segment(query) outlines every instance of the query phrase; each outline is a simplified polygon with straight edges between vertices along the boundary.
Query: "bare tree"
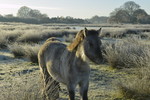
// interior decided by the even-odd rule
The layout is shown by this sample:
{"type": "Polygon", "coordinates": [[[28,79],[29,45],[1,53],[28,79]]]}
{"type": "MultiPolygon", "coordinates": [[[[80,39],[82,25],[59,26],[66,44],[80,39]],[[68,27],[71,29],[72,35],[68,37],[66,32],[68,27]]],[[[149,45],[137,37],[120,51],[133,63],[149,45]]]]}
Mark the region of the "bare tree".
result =
{"type": "Polygon", "coordinates": [[[146,23],[144,22],[149,20],[148,19],[149,15],[144,11],[146,10],[140,9],[136,10],[133,14],[133,15],[136,19],[137,23],[146,23]]]}
{"type": "Polygon", "coordinates": [[[133,14],[133,12],[139,9],[140,9],[140,5],[137,4],[133,1],[129,1],[125,3],[124,2],[123,6],[120,7],[123,8],[125,10],[131,15],[133,14]]]}
{"type": "Polygon", "coordinates": [[[49,17],[45,14],[43,14],[38,10],[29,8],[29,7],[24,6],[22,7],[18,10],[17,16],[23,18],[31,18],[40,20],[41,19],[47,18],[49,17]]]}
{"type": "Polygon", "coordinates": [[[29,13],[32,9],[28,7],[24,6],[22,7],[18,10],[17,16],[23,18],[30,18],[31,17],[29,13]]]}

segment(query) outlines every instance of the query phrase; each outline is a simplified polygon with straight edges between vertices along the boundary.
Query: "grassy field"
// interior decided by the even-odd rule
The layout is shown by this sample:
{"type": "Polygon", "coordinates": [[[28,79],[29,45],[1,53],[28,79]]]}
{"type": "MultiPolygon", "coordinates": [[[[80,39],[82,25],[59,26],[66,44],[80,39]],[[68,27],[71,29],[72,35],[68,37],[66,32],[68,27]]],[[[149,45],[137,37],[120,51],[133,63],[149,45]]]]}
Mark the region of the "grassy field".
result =
{"type": "MultiPolygon", "coordinates": [[[[150,53],[150,25],[108,25],[110,24],[102,25],[77,25],[55,24],[45,24],[37,25],[18,23],[0,23],[0,91],[0,96],[1,100],[41,100],[41,88],[42,86],[37,59],[37,54],[40,47],[47,38],[52,37],[56,37],[64,42],[64,43],[69,44],[73,39],[77,31],[84,28],[84,27],[96,29],[102,26],[102,32],[101,36],[103,45],[103,54],[105,58],[105,63],[101,65],[90,64],[91,68],[91,72],[89,90],[88,94],[89,96],[89,100],[150,100],[150,53]]],[[[65,86],[61,84],[60,96],[62,100],[67,100],[68,96],[68,93],[65,86]]],[[[79,93],[77,88],[76,93],[76,99],[79,100],[79,93]]]]}

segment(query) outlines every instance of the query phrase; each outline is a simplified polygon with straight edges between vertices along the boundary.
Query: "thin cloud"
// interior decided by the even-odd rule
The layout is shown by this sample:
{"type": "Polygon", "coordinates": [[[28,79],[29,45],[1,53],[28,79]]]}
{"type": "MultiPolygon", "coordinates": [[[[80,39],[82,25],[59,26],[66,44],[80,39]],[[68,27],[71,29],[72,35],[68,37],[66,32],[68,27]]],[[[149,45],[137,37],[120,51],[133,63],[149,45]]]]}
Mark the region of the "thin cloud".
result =
{"type": "MultiPolygon", "coordinates": [[[[8,4],[0,4],[0,9],[14,9],[12,8],[18,9],[23,6],[25,6],[27,5],[22,5],[8,4]]],[[[39,9],[44,10],[64,10],[62,8],[54,7],[49,7],[35,6],[29,6],[31,5],[27,6],[28,7],[32,9],[36,9],[41,10],[39,9]]]]}
{"type": "Polygon", "coordinates": [[[52,7],[43,7],[31,6],[32,7],[28,6],[33,9],[38,9],[51,10],[64,10],[62,8],[52,7]]]}

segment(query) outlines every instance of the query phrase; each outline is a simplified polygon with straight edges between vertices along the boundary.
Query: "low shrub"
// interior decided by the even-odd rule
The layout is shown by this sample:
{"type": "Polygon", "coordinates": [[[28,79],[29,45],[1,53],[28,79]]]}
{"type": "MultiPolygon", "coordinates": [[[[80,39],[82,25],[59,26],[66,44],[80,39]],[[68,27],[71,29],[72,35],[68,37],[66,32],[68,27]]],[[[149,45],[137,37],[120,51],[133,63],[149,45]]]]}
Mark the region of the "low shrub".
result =
{"type": "Polygon", "coordinates": [[[13,44],[8,46],[9,49],[16,59],[17,58],[21,58],[25,57],[25,50],[24,46],[17,43],[15,43],[13,44]]]}
{"type": "Polygon", "coordinates": [[[146,44],[143,44],[140,39],[136,39],[132,38],[133,39],[129,39],[122,41],[121,40],[114,42],[116,43],[107,43],[107,45],[105,44],[103,45],[106,45],[104,50],[105,52],[104,51],[104,56],[105,58],[112,67],[116,68],[120,68],[129,67],[127,68],[136,67],[143,67],[143,66],[145,67],[150,66],[150,50],[149,52],[150,48],[150,45],[146,44]]]}
{"type": "Polygon", "coordinates": [[[148,67],[146,68],[142,68],[138,69],[138,71],[136,73],[137,77],[131,79],[127,79],[125,82],[121,82],[120,86],[119,84],[119,89],[122,96],[127,99],[142,100],[149,100],[150,98],[150,87],[149,89],[150,85],[150,68],[148,67]],[[139,76],[140,74],[140,78],[139,76]]]}
{"type": "Polygon", "coordinates": [[[38,52],[40,48],[40,45],[36,45],[32,46],[28,46],[25,50],[26,54],[25,54],[28,59],[33,63],[39,64],[38,63],[38,52]]]}
{"type": "Polygon", "coordinates": [[[15,58],[25,58],[29,59],[32,63],[38,63],[38,57],[37,59],[38,52],[40,48],[40,45],[38,44],[31,44],[33,45],[26,44],[22,44],[14,43],[16,44],[9,45],[9,50],[11,51],[15,58]]]}

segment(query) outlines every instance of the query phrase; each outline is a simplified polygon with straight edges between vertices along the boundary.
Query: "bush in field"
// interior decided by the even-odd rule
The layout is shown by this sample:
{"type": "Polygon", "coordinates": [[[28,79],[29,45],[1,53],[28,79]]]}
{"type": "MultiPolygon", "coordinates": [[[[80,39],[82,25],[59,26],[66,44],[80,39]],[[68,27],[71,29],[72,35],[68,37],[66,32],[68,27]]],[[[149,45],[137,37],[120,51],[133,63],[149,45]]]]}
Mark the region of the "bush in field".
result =
{"type": "Polygon", "coordinates": [[[19,37],[18,38],[16,41],[18,42],[31,43],[38,43],[42,38],[42,34],[37,30],[31,30],[27,31],[27,32],[23,34],[19,37]]]}
{"type": "Polygon", "coordinates": [[[0,36],[0,48],[4,49],[7,48],[7,45],[13,43],[11,42],[15,42],[18,37],[22,35],[21,34],[20,31],[7,31],[1,30],[0,33],[1,31],[0,36]]]}
{"type": "Polygon", "coordinates": [[[129,39],[125,41],[119,41],[113,44],[112,43],[108,44],[105,48],[104,58],[105,56],[105,58],[112,67],[116,68],[133,67],[141,67],[146,66],[144,67],[150,66],[150,50],[149,52],[150,48],[150,45],[142,43],[139,39],[137,40],[133,38],[131,39],[129,39]]]}
{"type": "Polygon", "coordinates": [[[125,82],[121,82],[120,86],[119,84],[119,89],[122,96],[127,99],[142,100],[149,100],[150,98],[150,87],[149,89],[150,85],[150,67],[145,67],[147,68],[139,68],[136,73],[137,75],[137,77],[130,79],[126,80],[125,82]]]}
{"type": "Polygon", "coordinates": [[[25,49],[23,45],[19,45],[18,43],[14,43],[14,44],[8,46],[9,49],[16,59],[17,58],[21,58],[25,57],[25,49]]]}
{"type": "Polygon", "coordinates": [[[54,30],[40,30],[36,29],[38,30],[31,30],[24,34],[20,36],[17,40],[17,42],[32,43],[40,43],[38,42],[43,41],[51,37],[59,37],[68,36],[70,34],[74,34],[77,32],[71,31],[66,31],[56,30],[58,31],[54,30]]]}
{"type": "Polygon", "coordinates": [[[40,45],[36,45],[34,46],[29,46],[25,49],[26,55],[27,58],[33,63],[37,63],[38,65],[38,52],[40,48],[40,45]]]}
{"type": "Polygon", "coordinates": [[[40,45],[36,44],[32,45],[26,44],[22,44],[14,43],[16,44],[9,45],[9,49],[12,53],[14,56],[14,57],[19,58],[25,58],[29,59],[32,63],[38,63],[38,57],[37,59],[38,52],[40,48],[40,45]]]}
{"type": "Polygon", "coordinates": [[[63,36],[63,39],[67,42],[72,42],[75,36],[76,35],[70,34],[67,36],[63,36]]]}
{"type": "MultiPolygon", "coordinates": [[[[8,85],[1,87],[1,92],[0,94],[1,100],[43,100],[42,97],[41,92],[41,88],[40,90],[42,83],[40,81],[39,75],[34,73],[35,74],[30,74],[26,76],[27,75],[22,74],[18,76],[17,76],[14,78],[9,78],[11,79],[6,78],[5,80],[9,82],[10,85],[8,87],[8,85]]],[[[25,64],[24,65],[22,64],[23,65],[19,67],[28,66],[30,66],[25,64]]]]}
{"type": "Polygon", "coordinates": [[[104,50],[104,54],[105,58],[112,67],[117,68],[130,68],[132,74],[133,73],[135,74],[134,78],[130,78],[125,80],[126,81],[122,81],[120,85],[119,84],[120,93],[125,99],[144,100],[149,100],[150,98],[150,60],[150,46],[149,44],[145,44],[142,40],[134,38],[133,38],[122,41],[118,41],[111,44],[112,43],[105,43],[106,46],[104,50]],[[134,72],[132,72],[131,68],[134,69],[134,72]]]}
{"type": "Polygon", "coordinates": [[[7,48],[8,41],[5,37],[1,36],[0,37],[0,49],[4,49],[7,48]]]}

